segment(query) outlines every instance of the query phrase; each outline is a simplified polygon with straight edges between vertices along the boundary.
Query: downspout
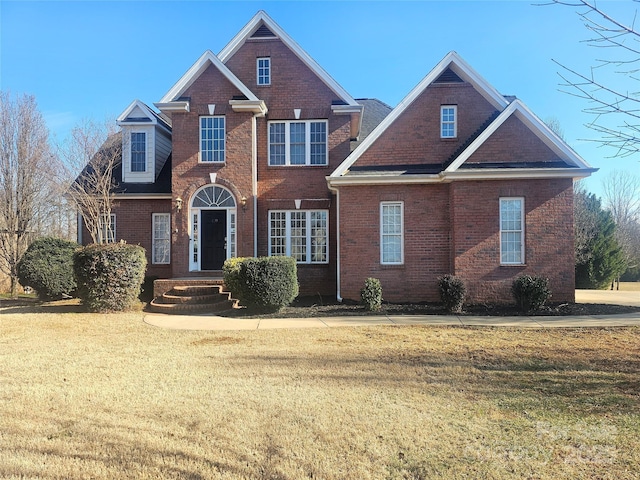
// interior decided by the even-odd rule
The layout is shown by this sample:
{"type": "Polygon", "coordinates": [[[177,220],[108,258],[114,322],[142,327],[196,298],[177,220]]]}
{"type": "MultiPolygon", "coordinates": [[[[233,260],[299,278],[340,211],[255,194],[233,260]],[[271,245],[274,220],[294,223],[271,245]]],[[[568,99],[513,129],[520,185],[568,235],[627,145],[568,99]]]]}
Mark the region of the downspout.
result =
{"type": "Polygon", "coordinates": [[[341,283],[340,260],[340,208],[339,189],[333,187],[328,183],[329,190],[336,195],[336,259],[336,299],[340,302],[344,301],[341,296],[341,283]]]}
{"type": "Polygon", "coordinates": [[[77,244],[82,245],[83,238],[82,237],[83,219],[82,215],[78,209],[77,218],[77,244]]]}
{"type": "Polygon", "coordinates": [[[258,232],[257,225],[258,220],[257,203],[257,125],[257,116],[255,113],[252,117],[252,188],[253,210],[253,256],[257,258],[258,245],[257,236],[258,232]]]}

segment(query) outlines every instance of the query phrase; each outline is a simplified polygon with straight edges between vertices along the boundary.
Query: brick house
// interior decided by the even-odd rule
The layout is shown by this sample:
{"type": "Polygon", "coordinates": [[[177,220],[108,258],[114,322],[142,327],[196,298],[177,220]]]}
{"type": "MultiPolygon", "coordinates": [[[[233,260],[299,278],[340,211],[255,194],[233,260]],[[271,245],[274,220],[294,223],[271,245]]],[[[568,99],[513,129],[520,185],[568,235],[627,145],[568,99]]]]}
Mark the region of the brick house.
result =
{"type": "Polygon", "coordinates": [[[449,272],[466,281],[472,301],[505,301],[512,278],[527,272],[549,276],[556,301],[574,300],[573,219],[573,179],[588,176],[593,170],[517,99],[499,94],[454,52],[447,55],[393,110],[377,100],[355,100],[285,32],[266,13],[259,11],[217,56],[207,50],[155,106],[159,112],[136,100],[118,118],[123,140],[123,166],[116,174],[118,185],[112,223],[116,237],[147,248],[148,274],[166,279],[218,279],[223,262],[233,256],[290,255],[297,259],[301,294],[357,299],[365,277],[380,277],[387,301],[438,301],[436,278],[449,272]]]}

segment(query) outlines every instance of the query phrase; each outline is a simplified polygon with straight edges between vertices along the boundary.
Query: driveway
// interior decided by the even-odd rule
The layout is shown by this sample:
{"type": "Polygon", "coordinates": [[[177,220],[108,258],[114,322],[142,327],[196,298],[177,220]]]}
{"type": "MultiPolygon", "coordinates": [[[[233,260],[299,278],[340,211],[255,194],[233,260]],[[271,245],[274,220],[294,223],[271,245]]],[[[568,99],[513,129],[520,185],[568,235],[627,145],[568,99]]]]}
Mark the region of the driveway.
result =
{"type": "Polygon", "coordinates": [[[609,304],[624,305],[640,307],[640,291],[628,291],[606,290],[576,290],[576,303],[592,303],[609,304]]]}

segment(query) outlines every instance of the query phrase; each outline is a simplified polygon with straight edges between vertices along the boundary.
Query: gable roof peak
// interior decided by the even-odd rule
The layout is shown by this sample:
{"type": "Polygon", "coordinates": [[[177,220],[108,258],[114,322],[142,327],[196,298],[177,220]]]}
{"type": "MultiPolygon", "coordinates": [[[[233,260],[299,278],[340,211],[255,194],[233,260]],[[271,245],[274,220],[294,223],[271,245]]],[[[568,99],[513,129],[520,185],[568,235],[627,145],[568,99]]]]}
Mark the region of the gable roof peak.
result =
{"type": "Polygon", "coordinates": [[[332,78],[308,53],[301,48],[299,44],[282,29],[264,10],[259,10],[252,18],[224,48],[219,52],[218,57],[222,63],[226,64],[229,59],[233,56],[258,29],[265,27],[276,37],[280,39],[296,56],[320,78],[336,95],[348,105],[358,106],[358,104],[351,95],[332,78]]]}

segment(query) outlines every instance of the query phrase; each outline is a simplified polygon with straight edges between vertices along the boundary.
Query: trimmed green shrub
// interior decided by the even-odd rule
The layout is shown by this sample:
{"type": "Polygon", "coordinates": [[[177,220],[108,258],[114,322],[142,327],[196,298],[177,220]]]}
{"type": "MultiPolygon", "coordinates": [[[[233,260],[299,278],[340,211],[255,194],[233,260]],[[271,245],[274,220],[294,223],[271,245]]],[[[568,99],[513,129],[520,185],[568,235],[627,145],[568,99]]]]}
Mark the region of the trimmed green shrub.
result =
{"type": "Polygon", "coordinates": [[[464,301],[466,294],[466,288],[463,281],[460,278],[453,275],[448,274],[439,278],[438,282],[441,300],[445,308],[448,312],[457,313],[461,312],[463,307],[464,301]]]}
{"type": "Polygon", "coordinates": [[[382,287],[379,279],[370,277],[365,280],[364,286],[361,290],[361,303],[367,311],[376,311],[380,310],[383,301],[382,294],[382,287]]]}
{"type": "Polygon", "coordinates": [[[138,298],[142,302],[147,303],[151,302],[154,298],[154,281],[160,278],[156,275],[152,275],[150,276],[145,276],[143,282],[141,286],[141,290],[138,298]]]}
{"type": "Polygon", "coordinates": [[[242,283],[240,279],[240,265],[248,257],[235,257],[226,260],[223,265],[223,278],[226,291],[231,292],[233,297],[239,300],[240,298],[242,287],[242,283]]]}
{"type": "Polygon", "coordinates": [[[131,309],[139,304],[138,298],[144,278],[146,266],[145,250],[141,246],[131,245],[124,243],[113,243],[111,244],[93,244],[75,252],[74,257],[74,271],[77,279],[79,296],[89,311],[96,312],[122,311],[131,309]]]}
{"type": "Polygon", "coordinates": [[[299,290],[297,275],[297,267],[295,259],[291,257],[275,256],[271,257],[249,257],[240,259],[236,262],[230,262],[227,266],[228,277],[225,276],[225,284],[242,303],[253,310],[264,312],[274,312],[289,304],[297,297],[299,290]],[[226,283],[228,278],[230,283],[226,283]]]}
{"type": "Polygon", "coordinates": [[[549,285],[549,278],[529,275],[524,275],[515,279],[512,284],[511,290],[517,304],[520,309],[525,312],[535,311],[541,308],[548,299],[552,297],[549,285]]]}
{"type": "Polygon", "coordinates": [[[73,295],[76,289],[76,283],[73,271],[73,253],[79,247],[77,243],[61,239],[49,237],[44,237],[34,241],[29,247],[17,265],[17,273],[20,284],[24,286],[31,286],[36,292],[41,300],[54,300],[73,295]]]}

